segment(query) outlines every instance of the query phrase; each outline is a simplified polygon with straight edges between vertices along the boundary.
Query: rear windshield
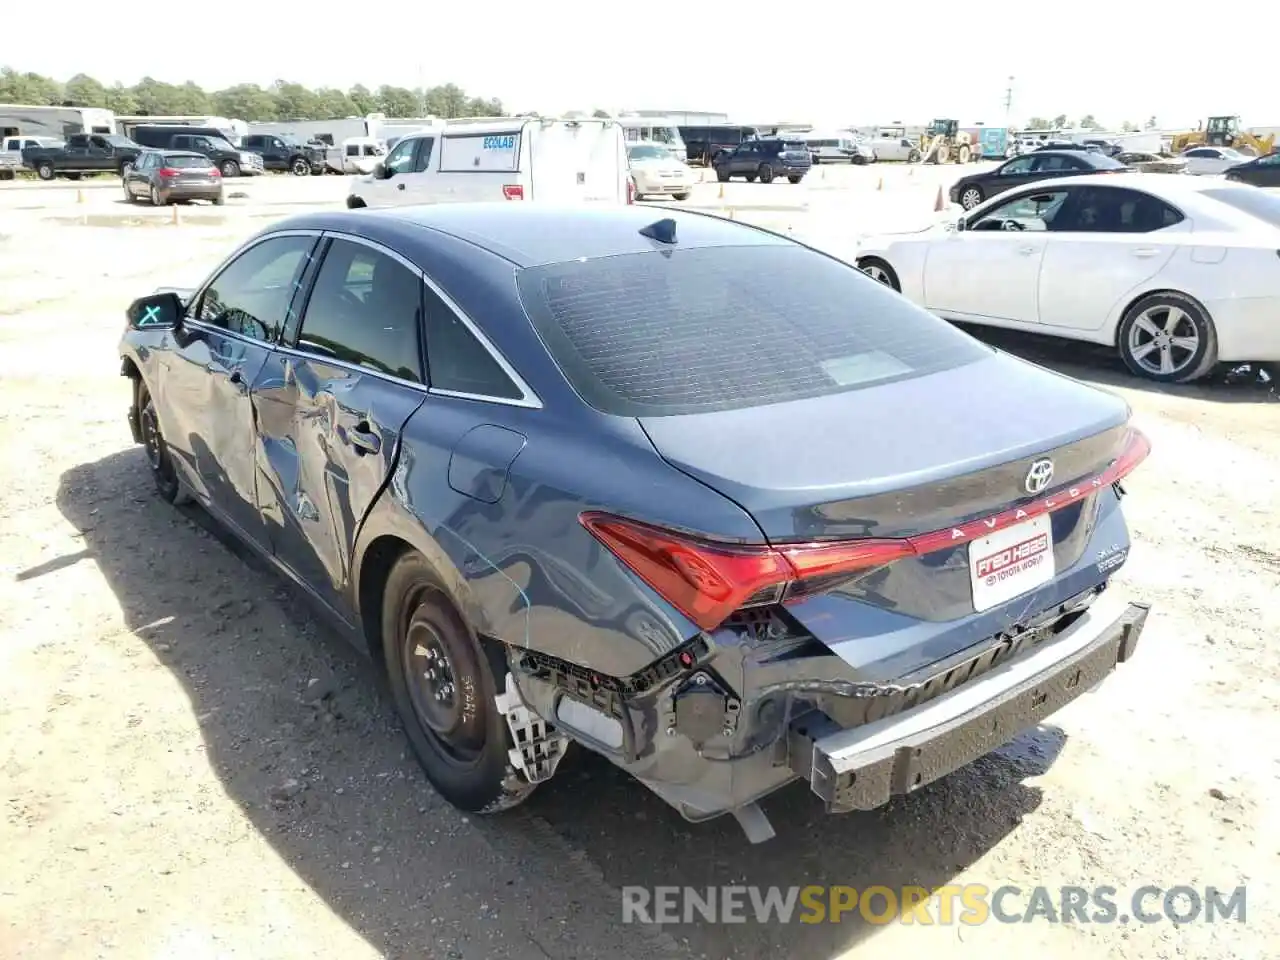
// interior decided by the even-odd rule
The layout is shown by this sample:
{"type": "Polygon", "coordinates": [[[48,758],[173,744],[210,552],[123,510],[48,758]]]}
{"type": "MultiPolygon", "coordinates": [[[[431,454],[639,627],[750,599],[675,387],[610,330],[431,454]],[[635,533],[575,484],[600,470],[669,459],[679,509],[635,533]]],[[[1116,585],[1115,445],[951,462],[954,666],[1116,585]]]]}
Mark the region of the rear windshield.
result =
{"type": "Polygon", "coordinates": [[[798,140],[786,140],[782,142],[782,149],[786,151],[806,151],[806,145],[804,141],[798,140]]]}
{"type": "Polygon", "coordinates": [[[1205,190],[1202,195],[1227,204],[1239,210],[1257,218],[1273,226],[1280,227],[1280,196],[1252,187],[1224,187],[1205,190]]]}
{"type": "Polygon", "coordinates": [[[629,159],[633,160],[654,159],[659,160],[671,158],[671,153],[667,148],[651,145],[630,146],[628,153],[629,159]]]}
{"type": "Polygon", "coordinates": [[[577,392],[599,411],[618,416],[658,416],[728,410],[833,394],[955,367],[988,356],[989,349],[853,268],[800,245],[774,244],[647,252],[528,268],[517,273],[522,300],[546,347],[577,392]]]}
{"type": "Polygon", "coordinates": [[[166,156],[165,160],[165,164],[172,168],[202,168],[211,167],[212,163],[208,158],[188,156],[166,156]]]}
{"type": "Polygon", "coordinates": [[[1090,151],[1086,151],[1085,155],[1096,169],[1123,169],[1126,165],[1116,159],[1101,153],[1097,153],[1090,151]]]}

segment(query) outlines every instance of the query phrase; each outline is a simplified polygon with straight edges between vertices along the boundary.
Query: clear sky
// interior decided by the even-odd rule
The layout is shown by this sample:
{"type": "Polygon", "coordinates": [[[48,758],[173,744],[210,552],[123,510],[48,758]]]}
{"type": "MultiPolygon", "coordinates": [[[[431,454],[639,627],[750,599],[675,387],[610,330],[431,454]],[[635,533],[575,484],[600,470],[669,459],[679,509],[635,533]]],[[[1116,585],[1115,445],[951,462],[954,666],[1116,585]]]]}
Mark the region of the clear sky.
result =
{"type": "MultiPolygon", "coordinates": [[[[72,0],[57,6],[58,28],[22,34],[29,39],[0,53],[14,67],[64,79],[83,71],[104,82],[136,82],[143,74],[168,82],[194,81],[207,89],[284,79],[312,86],[429,86],[454,81],[470,95],[500,98],[512,111],[641,108],[726,112],[743,121],[792,120],[827,123],[923,123],[936,116],[997,125],[1005,120],[1004,96],[1013,75],[1013,122],[1064,113],[1074,120],[1091,113],[1107,126],[1156,117],[1162,127],[1181,126],[1215,114],[1240,114],[1245,125],[1280,124],[1273,58],[1255,55],[1236,17],[1219,19],[1201,5],[1001,3],[979,2],[847,3],[795,0],[790,4],[597,0],[480,0],[470,3],[183,4],[137,9],[141,22],[110,5],[72,0]]],[[[30,2],[15,8],[37,16],[30,2]]]]}

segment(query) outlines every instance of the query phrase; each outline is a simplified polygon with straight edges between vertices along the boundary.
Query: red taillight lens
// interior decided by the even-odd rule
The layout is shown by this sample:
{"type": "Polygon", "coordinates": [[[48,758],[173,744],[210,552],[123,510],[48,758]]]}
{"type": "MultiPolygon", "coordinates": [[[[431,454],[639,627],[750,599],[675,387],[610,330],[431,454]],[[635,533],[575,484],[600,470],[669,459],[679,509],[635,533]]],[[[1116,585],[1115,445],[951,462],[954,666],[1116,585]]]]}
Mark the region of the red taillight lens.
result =
{"type": "Polygon", "coordinates": [[[502,190],[504,198],[508,200],[524,200],[524,194],[523,186],[518,184],[509,184],[503,186],[502,190]]]}
{"type": "Polygon", "coordinates": [[[217,178],[221,176],[220,170],[216,167],[210,167],[206,172],[210,177],[217,178]]]}
{"type": "Polygon", "coordinates": [[[765,602],[778,602],[786,585],[811,576],[828,576],[872,568],[911,554],[911,547],[906,541],[864,540],[832,544],[810,544],[775,548],[767,546],[739,546],[707,542],[678,533],[601,513],[586,513],[579,517],[584,526],[627,566],[673,606],[704,630],[713,629],[759,593],[765,602]]]}
{"type": "Polygon", "coordinates": [[[626,204],[634,204],[637,190],[635,182],[632,179],[628,178],[627,185],[627,189],[626,204]]]}
{"type": "Polygon", "coordinates": [[[1130,428],[1117,458],[1103,472],[994,516],[975,519],[956,526],[899,539],[863,539],[817,543],[746,546],[717,543],[600,512],[583,512],[579,521],[625,565],[702,630],[712,630],[742,606],[780,602],[826,590],[852,576],[898,560],[959,546],[1014,524],[1070,506],[1125,478],[1150,454],[1151,443],[1141,431],[1130,428]]]}
{"type": "Polygon", "coordinates": [[[180,175],[179,170],[174,168],[164,167],[158,170],[158,176],[165,178],[174,178],[180,175]]]}

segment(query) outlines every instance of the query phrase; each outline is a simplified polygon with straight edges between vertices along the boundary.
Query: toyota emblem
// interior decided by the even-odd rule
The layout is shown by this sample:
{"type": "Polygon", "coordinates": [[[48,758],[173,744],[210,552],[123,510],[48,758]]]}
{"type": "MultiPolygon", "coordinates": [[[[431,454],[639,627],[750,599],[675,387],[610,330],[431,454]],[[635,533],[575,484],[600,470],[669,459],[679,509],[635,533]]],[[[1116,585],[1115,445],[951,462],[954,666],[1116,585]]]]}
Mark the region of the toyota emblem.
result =
{"type": "Polygon", "coordinates": [[[1054,473],[1054,464],[1049,458],[1041,458],[1031,463],[1024,482],[1026,491],[1031,494],[1039,494],[1047,488],[1052,480],[1054,473]]]}

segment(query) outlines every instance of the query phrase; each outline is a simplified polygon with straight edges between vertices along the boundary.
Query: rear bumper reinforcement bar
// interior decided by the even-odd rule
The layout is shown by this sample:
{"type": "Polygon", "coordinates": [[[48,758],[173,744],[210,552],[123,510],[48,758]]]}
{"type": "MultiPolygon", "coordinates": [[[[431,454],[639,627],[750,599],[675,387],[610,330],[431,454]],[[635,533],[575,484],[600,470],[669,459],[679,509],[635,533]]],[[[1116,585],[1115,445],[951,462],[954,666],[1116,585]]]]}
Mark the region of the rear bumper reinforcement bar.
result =
{"type": "Polygon", "coordinates": [[[1149,606],[1103,595],[1058,637],[1030,655],[1011,662],[915,709],[858,727],[827,732],[797,720],[789,732],[791,764],[796,773],[807,779],[830,813],[873,809],[939,778],[993,750],[1099,684],[1118,665],[1131,657],[1148,616],[1149,606]]]}

